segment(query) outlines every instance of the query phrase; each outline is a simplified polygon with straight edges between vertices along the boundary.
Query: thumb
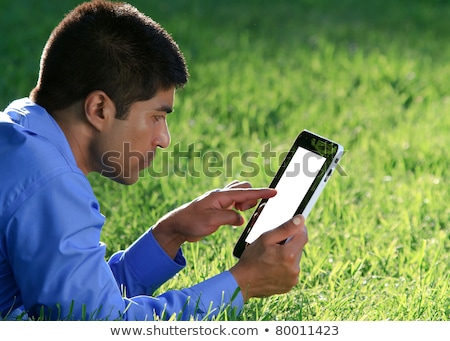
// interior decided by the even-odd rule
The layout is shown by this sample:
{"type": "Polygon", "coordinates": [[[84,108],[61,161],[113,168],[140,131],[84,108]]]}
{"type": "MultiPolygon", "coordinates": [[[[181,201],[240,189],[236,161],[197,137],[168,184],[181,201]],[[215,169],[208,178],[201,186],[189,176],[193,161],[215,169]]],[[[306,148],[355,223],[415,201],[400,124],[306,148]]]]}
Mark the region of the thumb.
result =
{"type": "Polygon", "coordinates": [[[296,215],[291,219],[287,221],[278,227],[274,229],[267,232],[265,237],[266,241],[270,244],[280,243],[285,241],[289,238],[300,232],[304,224],[305,218],[301,215],[296,215]]]}

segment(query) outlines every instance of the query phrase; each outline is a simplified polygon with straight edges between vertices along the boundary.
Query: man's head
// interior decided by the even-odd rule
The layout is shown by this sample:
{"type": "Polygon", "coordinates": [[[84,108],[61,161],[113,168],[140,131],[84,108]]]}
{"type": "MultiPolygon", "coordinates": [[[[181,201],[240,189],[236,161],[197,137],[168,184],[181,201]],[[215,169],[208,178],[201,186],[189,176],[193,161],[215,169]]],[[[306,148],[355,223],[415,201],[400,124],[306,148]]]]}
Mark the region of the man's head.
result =
{"type": "Polygon", "coordinates": [[[67,15],[53,31],[43,51],[38,82],[30,95],[32,100],[46,109],[55,119],[63,130],[70,144],[78,165],[86,174],[94,170],[120,183],[131,184],[137,181],[140,170],[148,167],[158,146],[164,148],[171,142],[165,115],[172,111],[175,90],[184,86],[188,79],[187,67],[183,56],[174,40],[160,25],[129,4],[96,0],[79,5],[67,15]]]}
{"type": "Polygon", "coordinates": [[[152,98],[158,90],[166,90],[174,86],[179,89],[188,81],[188,72],[184,58],[176,43],[160,25],[129,4],[103,1],[93,1],[80,4],[66,16],[53,31],[43,51],[38,82],[31,94],[31,99],[47,109],[49,113],[64,109],[78,101],[83,100],[91,91],[102,90],[111,98],[116,107],[118,118],[123,118],[133,102],[152,98]]]}

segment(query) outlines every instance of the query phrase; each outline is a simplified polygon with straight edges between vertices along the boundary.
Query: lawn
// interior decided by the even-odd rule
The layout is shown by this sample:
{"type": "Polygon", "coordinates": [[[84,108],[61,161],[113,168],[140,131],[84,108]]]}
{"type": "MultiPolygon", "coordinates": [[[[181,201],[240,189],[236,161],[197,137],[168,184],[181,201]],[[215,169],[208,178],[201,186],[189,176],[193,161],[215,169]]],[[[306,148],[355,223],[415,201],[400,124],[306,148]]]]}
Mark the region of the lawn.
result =
{"type": "MultiPolygon", "coordinates": [[[[299,284],[288,294],[249,301],[239,317],[222,314],[218,319],[327,321],[424,320],[450,320],[450,199],[448,166],[450,158],[450,24],[450,4],[444,0],[379,0],[225,1],[199,0],[141,1],[130,2],[163,25],[173,36],[185,53],[191,76],[188,85],[177,93],[175,111],[168,119],[172,137],[172,146],[158,154],[154,164],[134,186],[125,187],[93,174],[89,176],[107,219],[102,238],[108,247],[108,255],[127,246],[166,212],[213,188],[222,187],[233,179],[248,180],[256,187],[268,185],[281,157],[302,129],[311,130],[341,143],[346,151],[341,170],[334,175],[308,218],[309,241],[302,259],[299,284]]],[[[36,81],[41,50],[52,28],[78,1],[51,2],[24,0],[0,1],[0,108],[5,107],[14,98],[27,96],[36,81]]],[[[214,234],[197,243],[183,245],[188,267],[158,291],[189,286],[228,268],[236,262],[231,253],[242,229],[223,226],[214,234]]]]}

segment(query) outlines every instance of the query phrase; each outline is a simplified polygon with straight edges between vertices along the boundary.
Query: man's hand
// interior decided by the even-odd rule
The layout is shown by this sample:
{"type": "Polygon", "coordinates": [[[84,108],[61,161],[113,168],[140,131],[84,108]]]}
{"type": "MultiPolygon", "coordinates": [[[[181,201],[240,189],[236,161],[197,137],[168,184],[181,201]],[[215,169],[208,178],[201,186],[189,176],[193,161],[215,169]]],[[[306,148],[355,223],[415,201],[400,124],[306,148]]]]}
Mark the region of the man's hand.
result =
{"type": "Polygon", "coordinates": [[[304,222],[303,216],[298,215],[277,228],[263,234],[245,249],[237,264],[233,266],[230,270],[240,287],[245,301],[252,297],[265,297],[290,291],[298,282],[298,278],[300,270],[300,261],[303,249],[308,240],[307,232],[304,222]],[[285,243],[281,243],[288,238],[290,239],[285,243]]]}
{"type": "Polygon", "coordinates": [[[184,205],[167,214],[157,222],[153,229],[153,234],[155,238],[161,246],[171,257],[175,257],[180,246],[186,241],[192,242],[197,241],[213,233],[222,225],[228,225],[239,226],[244,223],[244,219],[238,211],[244,211],[253,207],[257,204],[260,199],[273,197],[276,193],[275,189],[263,188],[252,188],[248,182],[233,181],[222,189],[210,191],[197,198],[191,202],[184,205]]]}

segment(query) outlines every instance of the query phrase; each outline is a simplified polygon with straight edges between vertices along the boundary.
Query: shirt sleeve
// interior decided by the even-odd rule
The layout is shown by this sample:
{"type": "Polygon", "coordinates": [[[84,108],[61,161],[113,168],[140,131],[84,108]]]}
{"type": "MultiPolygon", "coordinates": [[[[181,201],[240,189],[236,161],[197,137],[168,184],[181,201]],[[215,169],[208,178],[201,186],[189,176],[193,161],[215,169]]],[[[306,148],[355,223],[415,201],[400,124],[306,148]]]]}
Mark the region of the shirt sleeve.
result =
{"type": "Polygon", "coordinates": [[[223,308],[230,307],[238,312],[242,308],[243,300],[233,276],[227,271],[189,288],[169,291],[156,297],[149,296],[156,288],[184,267],[185,261],[180,250],[175,260],[170,259],[157,244],[149,230],[126,250],[113,255],[108,264],[105,260],[105,246],[99,241],[104,218],[100,213],[98,203],[86,178],[78,173],[65,173],[57,176],[42,178],[24,198],[17,200],[22,203],[14,209],[5,229],[8,248],[8,256],[26,311],[33,316],[38,316],[44,311],[46,317],[53,319],[100,319],[151,320],[155,318],[207,319],[217,315],[223,308]]]}
{"type": "Polygon", "coordinates": [[[119,251],[112,255],[108,262],[119,286],[123,286],[126,290],[123,294],[129,297],[139,295],[150,295],[165,282],[185,267],[186,262],[180,247],[175,259],[171,259],[160,246],[153,236],[152,230],[148,230],[125,251],[119,251]]]}

